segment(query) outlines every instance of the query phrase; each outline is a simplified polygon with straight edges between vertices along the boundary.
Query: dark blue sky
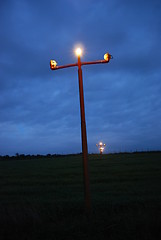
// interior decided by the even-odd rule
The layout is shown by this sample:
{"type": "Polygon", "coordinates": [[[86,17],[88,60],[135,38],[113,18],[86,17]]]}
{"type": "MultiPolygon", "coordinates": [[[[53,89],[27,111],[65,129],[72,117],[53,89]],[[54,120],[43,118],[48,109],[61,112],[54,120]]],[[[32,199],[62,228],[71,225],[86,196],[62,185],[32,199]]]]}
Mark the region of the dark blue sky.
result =
{"type": "Polygon", "coordinates": [[[161,0],[115,0],[111,1],[103,0],[54,0],[50,1],[18,0],[1,0],[0,5],[0,155],[15,155],[15,153],[33,154],[62,153],[74,153],[81,152],[81,139],[78,83],[77,68],[65,69],[52,72],[49,67],[49,59],[55,59],[60,65],[77,62],[74,52],[75,46],[79,44],[83,47],[82,61],[103,59],[104,53],[110,52],[114,57],[109,64],[82,66],[83,74],[87,131],[89,152],[97,152],[96,143],[101,140],[107,144],[106,152],[145,150],[161,150],[161,29],[161,0]]]}

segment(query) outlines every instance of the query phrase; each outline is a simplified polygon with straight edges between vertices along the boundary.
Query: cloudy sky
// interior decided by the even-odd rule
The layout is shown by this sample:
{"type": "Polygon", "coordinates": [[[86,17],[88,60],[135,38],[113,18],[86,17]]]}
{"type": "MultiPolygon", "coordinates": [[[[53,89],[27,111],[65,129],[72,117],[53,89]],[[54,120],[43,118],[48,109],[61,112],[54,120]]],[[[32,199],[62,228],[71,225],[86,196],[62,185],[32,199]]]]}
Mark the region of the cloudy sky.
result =
{"type": "Polygon", "coordinates": [[[83,48],[82,61],[87,61],[103,59],[104,53],[108,52],[112,54],[114,58],[107,64],[82,66],[83,74],[86,120],[87,127],[88,149],[90,153],[97,152],[96,143],[101,140],[107,144],[106,153],[124,151],[161,150],[161,29],[161,0],[115,0],[111,1],[105,0],[44,0],[1,0],[0,5],[0,155],[30,154],[77,153],[81,152],[81,141],[78,76],[76,67],[51,72],[49,65],[50,59],[55,59],[59,65],[78,62],[74,52],[75,47],[79,45],[83,48]]]}

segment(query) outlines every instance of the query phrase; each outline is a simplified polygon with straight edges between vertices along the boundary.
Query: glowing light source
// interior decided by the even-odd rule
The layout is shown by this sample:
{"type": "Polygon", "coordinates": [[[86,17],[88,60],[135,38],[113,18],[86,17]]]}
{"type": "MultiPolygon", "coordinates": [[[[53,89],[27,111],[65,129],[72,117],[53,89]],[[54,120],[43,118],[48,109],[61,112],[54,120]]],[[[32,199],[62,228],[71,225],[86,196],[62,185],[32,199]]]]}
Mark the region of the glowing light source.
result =
{"type": "Polygon", "coordinates": [[[97,144],[96,145],[98,148],[100,152],[100,154],[102,154],[105,148],[106,144],[105,144],[101,142],[100,142],[97,144]]]}
{"type": "Polygon", "coordinates": [[[99,148],[101,155],[103,153],[104,149],[104,147],[100,147],[100,150],[99,148]]]}
{"type": "Polygon", "coordinates": [[[77,48],[75,52],[77,56],[81,56],[82,55],[82,51],[81,48],[77,48]]]}
{"type": "Polygon", "coordinates": [[[52,69],[56,68],[57,64],[58,63],[54,60],[50,60],[50,65],[51,69],[52,69]]]}
{"type": "Polygon", "coordinates": [[[109,53],[105,53],[107,54],[104,54],[104,60],[109,61],[111,59],[111,55],[109,53]]]}

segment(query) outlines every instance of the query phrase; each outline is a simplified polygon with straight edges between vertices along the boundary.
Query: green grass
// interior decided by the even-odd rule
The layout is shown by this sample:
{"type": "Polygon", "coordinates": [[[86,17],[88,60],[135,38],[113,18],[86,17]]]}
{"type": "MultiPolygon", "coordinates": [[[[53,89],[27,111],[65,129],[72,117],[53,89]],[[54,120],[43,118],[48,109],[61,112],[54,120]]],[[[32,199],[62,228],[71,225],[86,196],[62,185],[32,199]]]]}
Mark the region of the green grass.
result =
{"type": "Polygon", "coordinates": [[[14,159],[0,161],[0,240],[18,239],[33,240],[42,239],[46,240],[55,239],[95,239],[124,240],[128,239],[147,240],[161,239],[161,152],[149,152],[145,153],[121,154],[114,154],[102,155],[101,160],[99,155],[89,155],[90,181],[92,204],[91,216],[87,217],[84,207],[84,197],[82,155],[64,156],[37,159],[19,160],[14,159]]]}

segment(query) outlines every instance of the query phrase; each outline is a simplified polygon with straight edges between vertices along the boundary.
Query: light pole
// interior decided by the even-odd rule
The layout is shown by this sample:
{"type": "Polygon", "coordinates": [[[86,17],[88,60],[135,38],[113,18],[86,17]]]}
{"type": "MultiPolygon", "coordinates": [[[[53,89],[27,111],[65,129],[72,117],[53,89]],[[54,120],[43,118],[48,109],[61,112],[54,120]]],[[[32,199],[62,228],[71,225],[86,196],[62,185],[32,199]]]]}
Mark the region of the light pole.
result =
{"type": "Polygon", "coordinates": [[[89,179],[88,162],[88,153],[87,138],[86,129],[85,112],[84,101],[83,84],[82,74],[81,63],[81,57],[80,59],[81,54],[81,50],[79,47],[76,51],[76,53],[78,57],[78,70],[79,88],[80,105],[81,121],[81,127],[82,145],[83,162],[84,178],[84,187],[85,199],[86,209],[90,210],[91,206],[89,183],[89,179]]]}
{"type": "Polygon", "coordinates": [[[82,71],[81,66],[84,65],[95,64],[104,63],[108,63],[112,57],[113,56],[108,53],[107,52],[104,56],[104,60],[100,60],[89,62],[81,62],[81,58],[82,50],[79,48],[76,49],[76,54],[78,57],[78,62],[74,64],[70,64],[61,66],[57,66],[57,62],[54,60],[50,60],[50,66],[51,70],[56,70],[64,68],[72,67],[77,66],[78,68],[79,89],[80,103],[81,123],[81,127],[82,145],[83,163],[84,177],[84,185],[85,201],[86,209],[89,213],[91,206],[90,192],[89,185],[89,179],[88,160],[88,153],[87,140],[86,127],[85,114],[84,99],[83,86],[82,71]]]}

